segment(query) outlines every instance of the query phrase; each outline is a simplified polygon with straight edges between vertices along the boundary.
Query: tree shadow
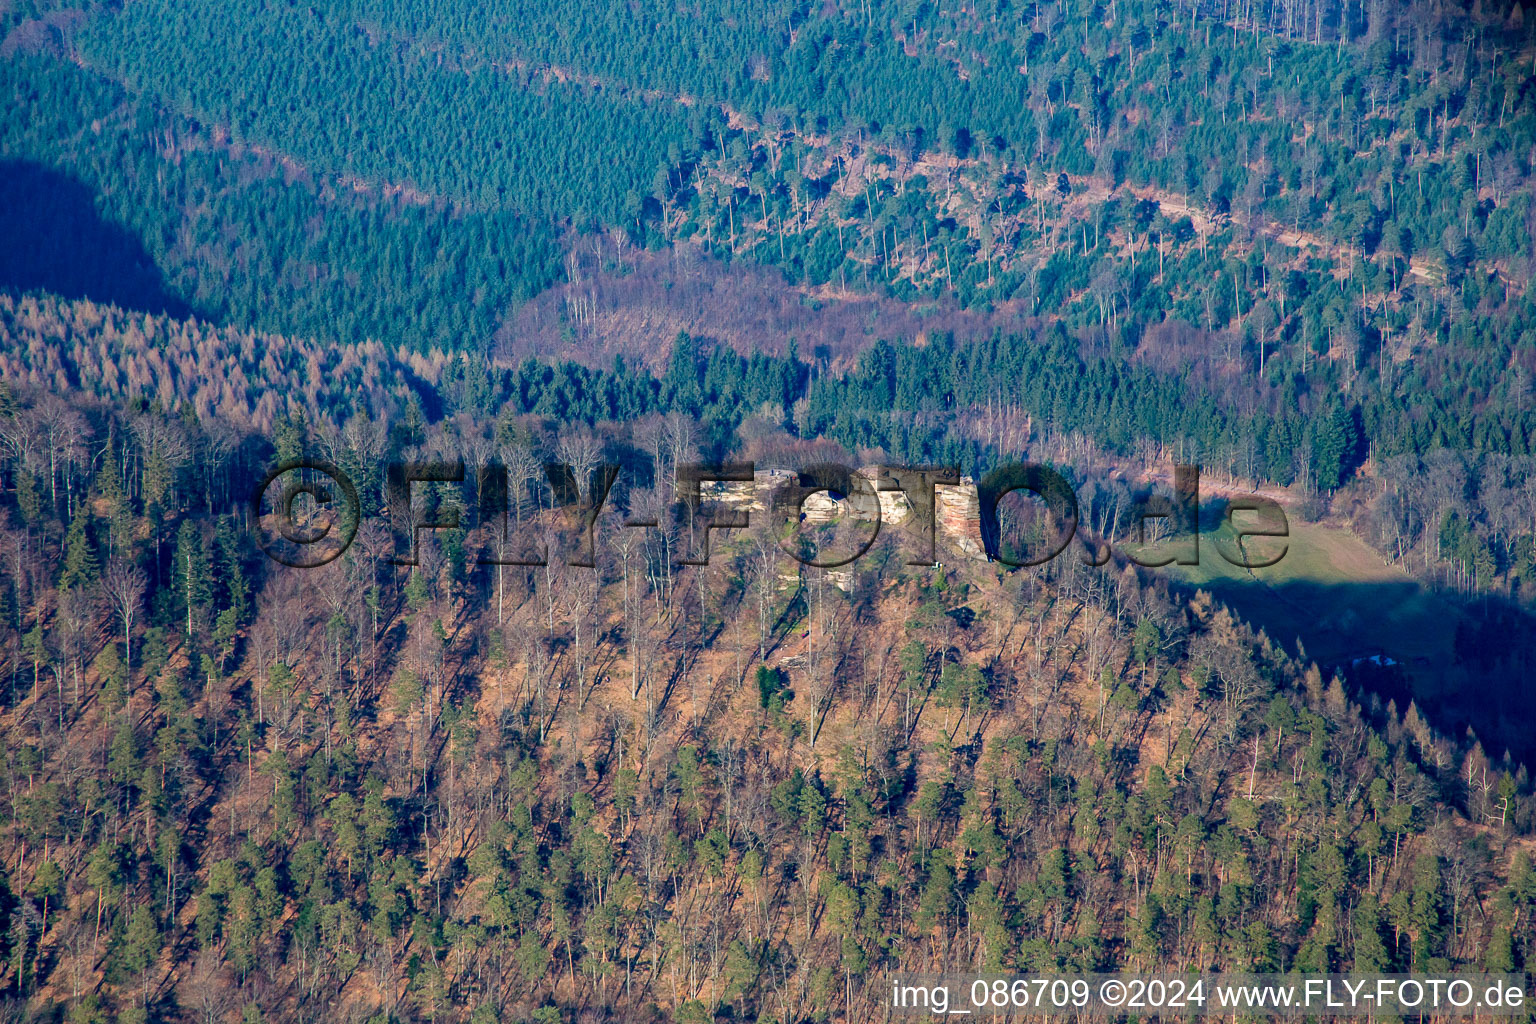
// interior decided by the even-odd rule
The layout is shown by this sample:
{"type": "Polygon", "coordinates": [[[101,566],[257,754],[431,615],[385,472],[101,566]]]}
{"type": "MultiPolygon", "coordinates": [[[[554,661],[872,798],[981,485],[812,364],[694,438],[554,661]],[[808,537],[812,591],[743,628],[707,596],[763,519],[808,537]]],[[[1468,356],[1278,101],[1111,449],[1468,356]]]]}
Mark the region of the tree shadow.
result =
{"type": "Polygon", "coordinates": [[[1507,752],[1518,762],[1536,764],[1536,737],[1530,729],[1527,709],[1536,690],[1536,618],[1528,607],[1500,595],[1457,595],[1422,582],[1349,582],[1291,581],[1275,585],[1222,579],[1201,585],[1175,584],[1180,590],[1204,589],[1254,628],[1262,628],[1293,655],[1301,650],[1329,676],[1337,672],[1361,698],[1394,702],[1400,715],[1411,700],[1437,732],[1456,743],[1462,741],[1470,727],[1492,758],[1507,752]]]}
{"type": "Polygon", "coordinates": [[[166,290],[162,274],[136,235],[101,216],[93,191],[78,179],[57,170],[26,160],[0,160],[0,290],[18,293],[40,289],[68,299],[84,299],[157,314],[187,315],[188,306],[166,290]]]}

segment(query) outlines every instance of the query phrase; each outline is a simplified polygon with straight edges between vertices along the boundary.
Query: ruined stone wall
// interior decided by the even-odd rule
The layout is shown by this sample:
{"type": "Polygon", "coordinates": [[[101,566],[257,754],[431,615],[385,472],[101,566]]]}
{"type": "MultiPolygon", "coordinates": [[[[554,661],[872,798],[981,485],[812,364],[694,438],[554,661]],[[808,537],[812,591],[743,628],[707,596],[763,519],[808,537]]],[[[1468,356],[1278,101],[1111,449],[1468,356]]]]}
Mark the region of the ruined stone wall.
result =
{"type": "MultiPolygon", "coordinates": [[[[973,559],[985,559],[985,553],[980,526],[979,499],[975,480],[964,476],[958,485],[938,485],[935,489],[935,507],[942,560],[944,547],[950,549],[951,554],[973,559]]],[[[774,492],[794,478],[792,470],[757,470],[754,482],[709,482],[701,486],[701,498],[755,513],[767,513],[774,492]]],[[[894,486],[894,481],[876,465],[858,470],[874,486],[882,528],[906,528],[916,532],[914,509],[904,493],[894,486]]],[[[806,522],[815,525],[827,524],[872,500],[867,495],[858,494],[835,501],[825,492],[807,497],[801,510],[806,522]]],[[[860,510],[864,518],[873,518],[873,504],[860,510]]]]}

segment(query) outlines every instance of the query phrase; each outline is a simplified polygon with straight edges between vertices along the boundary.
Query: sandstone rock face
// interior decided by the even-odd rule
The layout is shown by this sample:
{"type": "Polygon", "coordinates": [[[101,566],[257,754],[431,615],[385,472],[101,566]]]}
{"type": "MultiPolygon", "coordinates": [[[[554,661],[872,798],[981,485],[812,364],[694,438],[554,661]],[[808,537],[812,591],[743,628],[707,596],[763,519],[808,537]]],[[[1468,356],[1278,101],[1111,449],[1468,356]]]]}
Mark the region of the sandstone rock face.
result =
{"type": "Polygon", "coordinates": [[[967,476],[956,486],[939,485],[936,489],[936,511],[939,524],[939,535],[970,557],[984,560],[986,556],[980,527],[979,496],[975,481],[967,476]]]}

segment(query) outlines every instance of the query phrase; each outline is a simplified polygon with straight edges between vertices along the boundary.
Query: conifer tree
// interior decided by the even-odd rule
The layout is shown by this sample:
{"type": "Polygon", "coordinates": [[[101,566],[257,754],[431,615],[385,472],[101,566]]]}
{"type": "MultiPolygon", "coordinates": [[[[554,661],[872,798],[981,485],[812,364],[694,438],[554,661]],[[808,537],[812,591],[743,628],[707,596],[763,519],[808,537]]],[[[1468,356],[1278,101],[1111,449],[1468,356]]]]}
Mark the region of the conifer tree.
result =
{"type": "Polygon", "coordinates": [[[65,543],[65,564],[60,579],[60,588],[74,590],[83,589],[94,583],[99,576],[100,568],[89,526],[90,514],[82,509],[71,522],[65,543]]]}
{"type": "Polygon", "coordinates": [[[194,636],[194,616],[210,600],[212,585],[207,548],[201,532],[191,519],[185,519],[181,525],[176,536],[172,563],[179,602],[184,605],[186,635],[190,641],[194,636]]]}

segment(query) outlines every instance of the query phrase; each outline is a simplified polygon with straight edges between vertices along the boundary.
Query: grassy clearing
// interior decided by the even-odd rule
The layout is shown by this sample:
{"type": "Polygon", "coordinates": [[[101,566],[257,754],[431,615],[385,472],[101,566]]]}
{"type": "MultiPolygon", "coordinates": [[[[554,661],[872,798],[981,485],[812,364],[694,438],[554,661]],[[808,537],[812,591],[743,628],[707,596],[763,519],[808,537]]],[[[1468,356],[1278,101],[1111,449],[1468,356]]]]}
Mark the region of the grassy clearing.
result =
{"type": "MultiPolygon", "coordinates": [[[[1284,556],[1273,566],[1248,570],[1231,564],[1221,553],[1238,554],[1235,538],[1227,525],[1202,535],[1199,566],[1170,566],[1165,569],[1183,584],[1207,590],[1257,627],[1263,627],[1273,638],[1294,648],[1298,639],[1311,658],[1328,665],[1380,653],[1399,661],[1414,675],[1438,674],[1451,668],[1458,611],[1400,569],[1384,562],[1381,557],[1347,530],[1292,520],[1284,556]]],[[[1252,560],[1273,557],[1281,540],[1252,538],[1244,545],[1252,560]]]]}

